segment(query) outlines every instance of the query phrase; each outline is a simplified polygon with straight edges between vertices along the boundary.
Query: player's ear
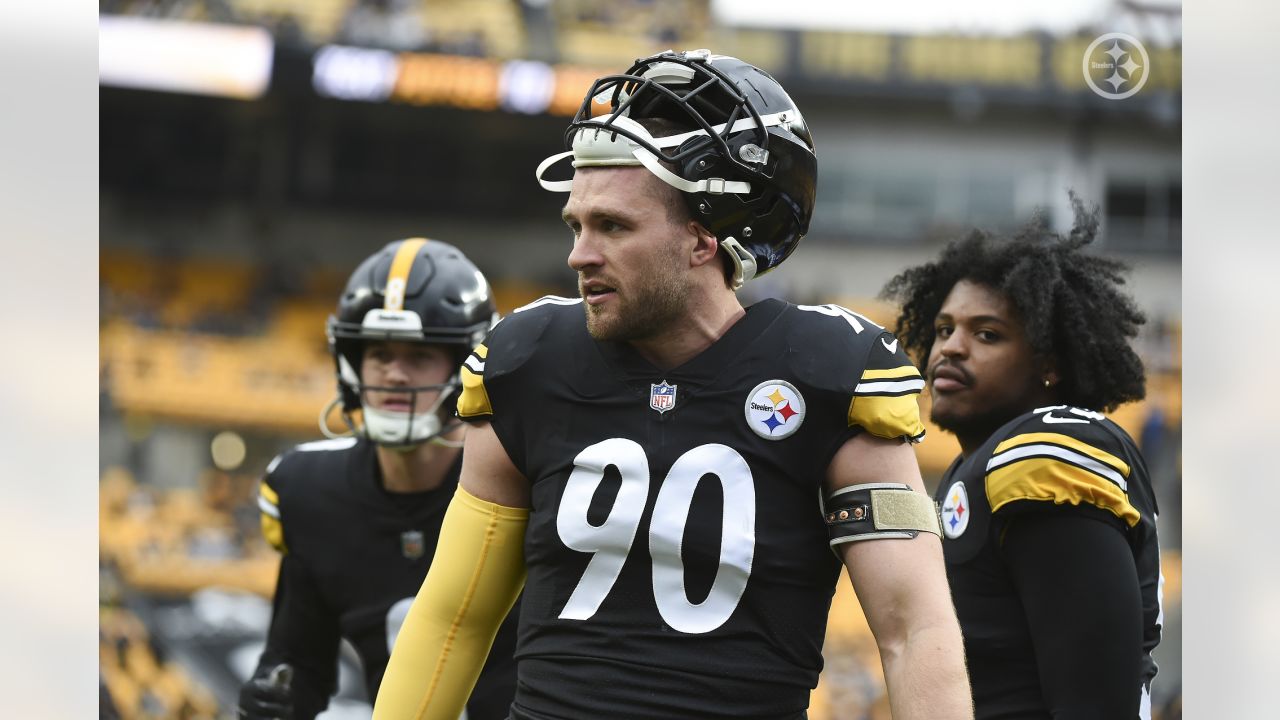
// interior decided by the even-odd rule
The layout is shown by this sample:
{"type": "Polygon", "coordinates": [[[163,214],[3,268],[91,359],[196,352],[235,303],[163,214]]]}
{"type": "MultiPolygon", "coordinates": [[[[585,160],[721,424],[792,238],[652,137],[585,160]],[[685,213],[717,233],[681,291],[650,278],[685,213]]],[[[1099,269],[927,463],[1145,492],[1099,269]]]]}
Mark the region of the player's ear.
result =
{"type": "Polygon", "coordinates": [[[695,220],[689,220],[684,229],[695,241],[692,249],[690,261],[692,267],[698,267],[711,262],[715,259],[719,244],[715,235],[708,230],[699,222],[695,220]]]}

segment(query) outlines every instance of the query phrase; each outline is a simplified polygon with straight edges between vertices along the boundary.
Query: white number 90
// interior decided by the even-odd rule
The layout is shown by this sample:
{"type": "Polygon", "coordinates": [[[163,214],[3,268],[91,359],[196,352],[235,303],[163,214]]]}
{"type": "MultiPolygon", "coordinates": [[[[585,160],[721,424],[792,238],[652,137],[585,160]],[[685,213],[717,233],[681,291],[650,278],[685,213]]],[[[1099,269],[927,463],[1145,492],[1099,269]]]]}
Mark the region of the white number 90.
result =
{"type": "MultiPolygon", "coordinates": [[[[684,633],[705,633],[720,627],[736,609],[750,576],[755,544],[755,503],[753,478],[746,462],[735,450],[718,443],[694,447],[675,461],[657,493],[649,534],[653,589],[658,609],[665,623],[684,633]],[[724,499],[719,564],[710,592],[700,604],[688,601],[681,547],[692,501],[699,480],[710,473],[720,481],[724,499]]],[[[587,447],[576,458],[557,513],[557,532],[567,548],[594,554],[559,617],[584,621],[595,614],[617,580],[636,538],[647,499],[650,481],[649,465],[644,449],[631,439],[613,438],[587,447]],[[622,482],[613,506],[603,524],[595,527],[588,522],[587,510],[610,465],[618,469],[622,482]]]]}

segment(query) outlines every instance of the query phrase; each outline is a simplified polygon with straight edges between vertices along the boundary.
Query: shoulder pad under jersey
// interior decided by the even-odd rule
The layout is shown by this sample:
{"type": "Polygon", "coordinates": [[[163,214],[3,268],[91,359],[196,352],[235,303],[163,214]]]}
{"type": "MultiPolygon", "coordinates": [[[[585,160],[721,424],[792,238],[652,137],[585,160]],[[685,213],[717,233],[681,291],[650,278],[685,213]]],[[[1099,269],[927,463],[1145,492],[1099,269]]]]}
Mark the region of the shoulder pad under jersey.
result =
{"type": "Polygon", "coordinates": [[[554,322],[584,322],[581,307],[581,299],[546,296],[512,312],[492,328],[487,338],[466,358],[461,369],[463,389],[457,403],[457,415],[464,420],[482,420],[493,415],[493,409],[489,391],[499,379],[515,372],[524,365],[537,349],[539,341],[554,322]]]}
{"type": "Polygon", "coordinates": [[[269,463],[259,487],[258,503],[262,533],[269,544],[282,553],[289,552],[284,537],[284,514],[281,509],[285,504],[284,498],[297,491],[296,487],[300,480],[298,476],[310,474],[301,468],[312,458],[307,454],[347,450],[355,446],[359,440],[353,437],[315,441],[301,444],[278,456],[269,463]]]}
{"type": "Polygon", "coordinates": [[[818,306],[798,305],[792,315],[792,328],[790,340],[792,368],[803,383],[849,398],[848,425],[861,427],[873,435],[885,438],[904,438],[918,443],[926,432],[920,419],[917,398],[924,385],[922,377],[891,333],[864,316],[840,306],[828,304],[818,306]]]}
{"type": "Polygon", "coordinates": [[[1063,505],[1091,505],[1111,513],[1133,528],[1142,516],[1129,497],[1129,482],[1133,469],[1126,460],[1129,456],[1122,431],[1098,412],[1062,405],[1038,408],[1005,426],[986,463],[986,491],[993,513],[1019,501],[1040,501],[1063,505]]]}

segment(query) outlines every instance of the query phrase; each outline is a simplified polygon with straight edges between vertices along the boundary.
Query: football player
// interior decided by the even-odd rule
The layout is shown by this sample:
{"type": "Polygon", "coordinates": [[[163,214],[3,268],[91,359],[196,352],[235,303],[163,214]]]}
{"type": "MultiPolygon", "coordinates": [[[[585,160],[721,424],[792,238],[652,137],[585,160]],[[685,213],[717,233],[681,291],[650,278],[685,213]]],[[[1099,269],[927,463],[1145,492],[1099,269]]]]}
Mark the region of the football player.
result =
{"type": "Polygon", "coordinates": [[[1142,455],[1126,432],[1101,414],[1144,395],[1144,370],[1129,342],[1145,319],[1122,288],[1124,267],[1118,262],[1085,252],[1097,229],[1097,219],[1075,199],[1077,223],[1067,238],[1051,234],[1041,219],[1007,241],[977,232],[948,246],[936,261],[905,271],[886,286],[886,294],[904,302],[896,327],[903,344],[921,359],[932,395],[931,419],[958,439],[962,451],[938,486],[947,570],[962,629],[979,718],[1150,718],[1150,684],[1157,669],[1150,653],[1159,641],[1161,621],[1155,499],[1142,455]]]}
{"type": "Polygon", "coordinates": [[[816,158],[806,122],[781,86],[768,74],[739,59],[698,51],[655,55],[594,84],[567,133],[568,152],[547,159],[537,172],[545,188],[570,192],[562,216],[575,238],[567,262],[578,273],[581,298],[544,297],[507,317],[465,361],[458,415],[469,422],[462,479],[445,521],[438,557],[408,616],[374,711],[376,719],[452,718],[469,692],[493,633],[522,586],[518,685],[511,718],[802,718],[820,671],[825,622],[840,568],[846,567],[877,635],[896,718],[960,718],[972,716],[960,635],[946,586],[936,510],[923,489],[911,444],[924,434],[915,399],[924,382],[891,335],[861,315],[834,305],[796,306],[770,299],[743,309],[734,289],[783,262],[805,233],[814,204],[816,158]],[[542,180],[547,167],[571,156],[576,172],[571,181],[542,180]]]}
{"type": "MultiPolygon", "coordinates": [[[[329,347],[335,363],[343,416],[354,429],[354,435],[301,444],[270,463],[259,496],[263,533],[282,556],[267,644],[253,678],[241,688],[239,717],[309,719],[325,709],[335,688],[340,637],[349,640],[361,658],[369,699],[375,698],[401,622],[432,561],[444,513],[456,487],[461,463],[462,426],[452,415],[460,384],[458,365],[484,337],[497,315],[484,275],[456,248],[443,242],[416,238],[393,242],[365,260],[352,275],[328,324],[329,347]],[[358,410],[361,422],[350,418],[358,410]]],[[[466,710],[470,720],[505,718],[515,685],[514,619],[502,631],[466,710]]],[[[332,405],[321,416],[322,431],[331,436],[325,419],[332,405]]]]}

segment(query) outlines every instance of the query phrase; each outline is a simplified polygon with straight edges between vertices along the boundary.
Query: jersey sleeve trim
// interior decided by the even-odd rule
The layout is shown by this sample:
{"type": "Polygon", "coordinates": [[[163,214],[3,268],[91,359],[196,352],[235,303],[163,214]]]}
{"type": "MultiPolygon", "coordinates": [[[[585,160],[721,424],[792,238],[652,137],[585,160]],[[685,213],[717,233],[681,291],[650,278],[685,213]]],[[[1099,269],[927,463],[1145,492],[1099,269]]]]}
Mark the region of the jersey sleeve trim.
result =
{"type": "Polygon", "coordinates": [[[485,345],[479,344],[467,358],[460,371],[463,388],[457,403],[457,411],[460,418],[467,419],[487,417],[493,415],[492,407],[484,382],[484,374],[488,351],[485,345]]]}
{"type": "Polygon", "coordinates": [[[993,514],[1010,503],[1022,500],[1049,501],[1055,504],[1091,505],[1111,513],[1133,528],[1140,521],[1141,515],[1129,500],[1127,493],[1111,480],[1090,470],[1057,457],[1040,455],[1027,455],[1010,461],[991,469],[990,463],[986,483],[986,491],[993,514]]]}
{"type": "Polygon", "coordinates": [[[924,389],[924,382],[915,366],[909,365],[890,369],[866,369],[854,390],[854,395],[869,396],[893,396],[909,394],[917,394],[924,389]]]}
{"type": "Polygon", "coordinates": [[[850,426],[860,426],[877,437],[892,438],[904,437],[914,442],[921,442],[926,432],[920,417],[917,399],[925,384],[917,368],[910,364],[897,364],[894,368],[865,368],[855,389],[848,409],[848,422],[850,426]]]}
{"type": "Polygon", "coordinates": [[[925,429],[919,415],[918,396],[925,384],[918,369],[903,352],[897,339],[877,326],[882,332],[866,340],[869,344],[860,374],[852,392],[847,417],[849,426],[859,426],[876,436],[890,439],[903,438],[916,443],[924,439],[925,429]]]}
{"type": "Polygon", "coordinates": [[[1057,457],[1089,470],[1115,483],[1123,490],[1127,490],[1127,479],[1131,471],[1130,466],[1118,457],[1082,440],[1060,433],[1033,432],[1020,434],[1006,440],[997,445],[987,466],[988,471],[1023,457],[1034,456],[1044,456],[1057,457]]]}
{"type": "Polygon", "coordinates": [[[279,494],[264,480],[260,483],[259,490],[258,505],[260,512],[260,526],[264,537],[271,546],[283,554],[289,553],[283,537],[283,525],[279,508],[279,494]]]}
{"type": "Polygon", "coordinates": [[[919,408],[917,403],[918,391],[906,391],[902,394],[890,395],[854,395],[850,403],[847,416],[848,426],[860,426],[875,436],[889,439],[906,438],[913,442],[920,442],[924,437],[926,432],[919,416],[919,408]]]}
{"type": "Polygon", "coordinates": [[[278,505],[278,495],[272,491],[269,487],[264,484],[261,488],[258,500],[258,506],[260,511],[278,520],[280,517],[278,505]]]}
{"type": "Polygon", "coordinates": [[[915,379],[922,379],[919,370],[913,365],[907,365],[885,369],[865,369],[860,380],[865,383],[874,380],[888,380],[905,381],[915,379]]]}

